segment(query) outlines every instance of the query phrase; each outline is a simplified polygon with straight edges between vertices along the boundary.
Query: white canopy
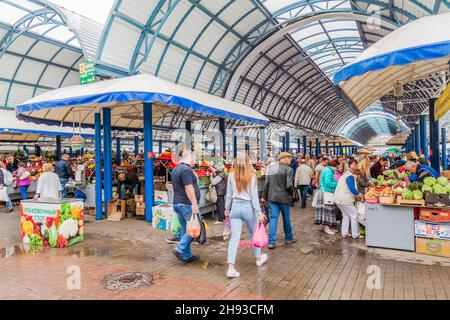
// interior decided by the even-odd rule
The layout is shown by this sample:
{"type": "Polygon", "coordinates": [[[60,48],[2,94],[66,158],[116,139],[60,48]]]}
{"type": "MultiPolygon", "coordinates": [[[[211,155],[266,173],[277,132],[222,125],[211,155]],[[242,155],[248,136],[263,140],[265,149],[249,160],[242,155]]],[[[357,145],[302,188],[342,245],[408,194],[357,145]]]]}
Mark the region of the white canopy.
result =
{"type": "Polygon", "coordinates": [[[437,72],[448,71],[448,62],[450,58],[450,12],[438,15],[428,16],[412,22],[394,31],[367,49],[357,58],[353,62],[342,69],[334,75],[334,84],[340,86],[361,111],[382,97],[392,91],[397,82],[404,84],[429,77],[437,72]]]}
{"type": "Polygon", "coordinates": [[[267,118],[256,111],[244,105],[219,97],[204,93],[200,91],[172,83],[147,74],[143,74],[81,86],[71,86],[47,92],[29,100],[15,108],[20,119],[37,123],[71,125],[73,121],[82,123],[82,125],[92,127],[94,123],[94,115],[96,108],[111,107],[111,111],[113,128],[120,129],[143,129],[143,102],[153,103],[153,121],[157,122],[162,117],[180,107],[188,109],[195,113],[210,116],[227,118],[265,125],[269,122],[267,118]]]}
{"type": "MultiPolygon", "coordinates": [[[[67,136],[72,136],[74,132],[72,128],[41,125],[20,121],[16,116],[14,111],[4,110],[0,110],[0,141],[12,141],[10,142],[19,141],[26,142],[37,141],[41,135],[58,136],[56,135],[67,136]]],[[[82,129],[81,134],[86,137],[94,137],[95,133],[93,129],[82,129]]],[[[79,134],[79,126],[76,124],[75,134],[79,134]]]]}

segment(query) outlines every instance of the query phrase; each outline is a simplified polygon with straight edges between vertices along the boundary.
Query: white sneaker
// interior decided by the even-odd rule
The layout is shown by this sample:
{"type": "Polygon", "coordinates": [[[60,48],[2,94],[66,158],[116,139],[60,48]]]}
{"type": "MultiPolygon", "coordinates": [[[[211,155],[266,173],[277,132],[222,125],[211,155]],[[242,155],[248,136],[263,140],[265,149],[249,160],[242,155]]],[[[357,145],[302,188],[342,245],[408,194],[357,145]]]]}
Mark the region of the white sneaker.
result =
{"type": "Polygon", "coordinates": [[[240,275],[241,274],[234,269],[228,269],[227,273],[226,274],[227,277],[232,278],[238,278],[240,275]]]}
{"type": "Polygon", "coordinates": [[[346,238],[352,236],[349,234],[342,234],[342,238],[346,238]]]}
{"type": "Polygon", "coordinates": [[[258,259],[257,257],[256,264],[259,267],[266,263],[268,259],[268,255],[266,254],[262,254],[258,259]]]}

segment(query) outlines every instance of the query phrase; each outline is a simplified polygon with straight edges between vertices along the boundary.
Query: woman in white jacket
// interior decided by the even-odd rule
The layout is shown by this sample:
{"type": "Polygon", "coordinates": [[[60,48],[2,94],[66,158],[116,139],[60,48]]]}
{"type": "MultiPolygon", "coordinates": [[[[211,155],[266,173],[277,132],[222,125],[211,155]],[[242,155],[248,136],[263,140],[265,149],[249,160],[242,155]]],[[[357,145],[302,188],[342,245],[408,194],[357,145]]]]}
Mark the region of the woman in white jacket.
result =
{"type": "Polygon", "coordinates": [[[357,160],[353,159],[348,162],[349,169],[339,180],[335,190],[334,199],[335,204],[338,206],[342,213],[343,219],[342,217],[341,233],[343,238],[350,236],[349,231],[349,227],[351,224],[351,236],[355,239],[363,239],[364,237],[360,235],[358,221],[357,222],[358,212],[355,204],[356,200],[363,201],[363,195],[357,190],[357,180],[360,173],[359,169],[357,168],[358,164],[357,160]]]}

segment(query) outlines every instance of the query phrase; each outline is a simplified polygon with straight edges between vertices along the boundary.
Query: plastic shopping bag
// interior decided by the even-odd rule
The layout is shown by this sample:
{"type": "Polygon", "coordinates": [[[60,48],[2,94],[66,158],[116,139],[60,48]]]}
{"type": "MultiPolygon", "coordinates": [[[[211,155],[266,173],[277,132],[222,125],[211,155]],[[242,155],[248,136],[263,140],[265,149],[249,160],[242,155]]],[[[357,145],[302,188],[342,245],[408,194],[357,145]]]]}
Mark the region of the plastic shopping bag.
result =
{"type": "Polygon", "coordinates": [[[312,207],[317,208],[318,205],[317,204],[318,193],[322,191],[316,190],[314,193],[313,199],[312,202],[312,207]]]}
{"type": "Polygon", "coordinates": [[[196,238],[200,236],[201,229],[199,220],[197,214],[192,214],[191,218],[190,219],[187,223],[187,234],[193,238],[196,238]]]}
{"type": "Polygon", "coordinates": [[[180,224],[178,216],[175,212],[171,217],[170,228],[170,232],[174,234],[177,234],[182,228],[181,224],[180,224]]]}
{"type": "Polygon", "coordinates": [[[226,241],[230,239],[231,233],[231,222],[229,216],[227,216],[225,221],[223,235],[223,239],[226,241]]]}
{"type": "Polygon", "coordinates": [[[2,187],[4,188],[0,189],[0,202],[4,202],[8,201],[9,197],[8,199],[8,192],[6,187],[2,187]]]}
{"type": "Polygon", "coordinates": [[[267,247],[268,243],[268,236],[263,223],[259,223],[257,229],[253,235],[252,241],[253,245],[253,247],[262,248],[263,248],[267,247]]]}
{"type": "Polygon", "coordinates": [[[206,243],[207,242],[206,225],[206,224],[203,219],[201,219],[200,224],[200,233],[198,237],[196,239],[197,242],[202,245],[206,243]]]}

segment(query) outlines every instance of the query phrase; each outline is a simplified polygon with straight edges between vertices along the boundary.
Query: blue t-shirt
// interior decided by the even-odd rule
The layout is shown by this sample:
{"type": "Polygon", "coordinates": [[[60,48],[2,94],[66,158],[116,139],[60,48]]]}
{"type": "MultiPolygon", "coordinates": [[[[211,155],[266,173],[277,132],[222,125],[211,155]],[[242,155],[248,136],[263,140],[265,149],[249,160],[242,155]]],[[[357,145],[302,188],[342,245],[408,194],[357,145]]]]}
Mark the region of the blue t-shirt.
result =
{"type": "Polygon", "coordinates": [[[174,192],[174,204],[183,204],[192,205],[186,193],[185,188],[186,185],[192,185],[195,191],[197,202],[198,204],[200,200],[200,190],[198,184],[198,179],[190,166],[184,163],[180,163],[171,173],[171,179],[174,192]]]}

